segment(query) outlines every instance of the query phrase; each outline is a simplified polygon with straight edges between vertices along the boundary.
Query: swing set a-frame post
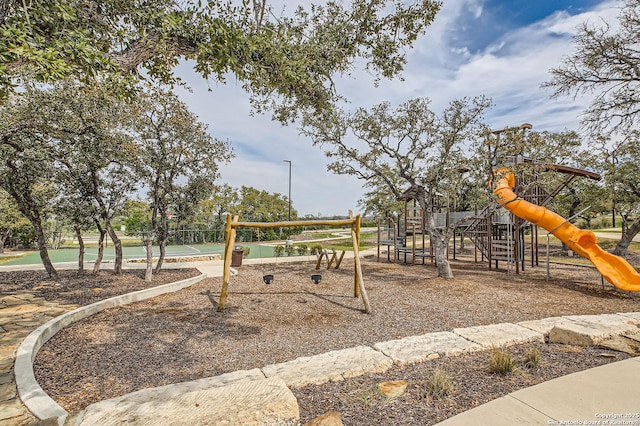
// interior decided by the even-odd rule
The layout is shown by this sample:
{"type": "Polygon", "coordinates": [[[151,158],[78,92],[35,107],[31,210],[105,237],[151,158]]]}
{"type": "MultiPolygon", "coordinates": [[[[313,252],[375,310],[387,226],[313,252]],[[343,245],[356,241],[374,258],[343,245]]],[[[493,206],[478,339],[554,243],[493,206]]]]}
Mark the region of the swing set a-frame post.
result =
{"type": "Polygon", "coordinates": [[[364,285],[360,259],[359,260],[360,225],[361,219],[359,215],[354,218],[352,213],[349,211],[349,219],[337,220],[292,221],[276,222],[238,222],[238,216],[227,215],[226,228],[223,279],[222,287],[217,309],[218,312],[223,311],[225,306],[230,278],[230,270],[233,247],[235,243],[236,235],[236,231],[238,227],[272,228],[283,227],[316,226],[349,226],[351,230],[352,242],[354,250],[354,297],[361,296],[364,304],[366,313],[370,313],[370,306],[364,285]]]}
{"type": "Polygon", "coordinates": [[[228,287],[230,279],[230,267],[233,247],[235,243],[236,233],[236,227],[233,226],[233,222],[238,222],[238,216],[234,216],[232,220],[232,215],[227,215],[225,239],[225,247],[223,277],[223,282],[219,301],[217,311],[220,312],[224,310],[224,305],[225,305],[228,292],[228,287]]]}

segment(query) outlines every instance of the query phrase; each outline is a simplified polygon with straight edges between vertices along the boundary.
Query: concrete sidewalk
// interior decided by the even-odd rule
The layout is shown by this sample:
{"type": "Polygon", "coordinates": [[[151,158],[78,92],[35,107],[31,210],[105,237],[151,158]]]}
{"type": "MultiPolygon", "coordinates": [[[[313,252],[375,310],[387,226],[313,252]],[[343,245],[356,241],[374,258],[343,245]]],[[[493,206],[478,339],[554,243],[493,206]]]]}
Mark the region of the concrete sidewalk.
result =
{"type": "Polygon", "coordinates": [[[636,357],[571,374],[518,391],[458,415],[438,424],[444,426],[489,425],[496,426],[529,425],[640,425],[640,358],[636,357]]]}

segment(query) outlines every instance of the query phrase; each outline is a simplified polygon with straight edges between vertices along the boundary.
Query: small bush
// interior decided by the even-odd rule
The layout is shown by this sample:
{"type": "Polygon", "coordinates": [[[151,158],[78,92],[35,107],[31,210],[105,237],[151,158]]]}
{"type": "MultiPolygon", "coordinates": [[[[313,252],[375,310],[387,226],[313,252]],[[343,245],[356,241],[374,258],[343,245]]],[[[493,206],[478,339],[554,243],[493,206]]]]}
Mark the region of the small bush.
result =
{"type": "Polygon", "coordinates": [[[307,245],[303,244],[301,244],[296,246],[296,250],[298,254],[298,255],[303,256],[308,252],[308,248],[307,245]]]}
{"type": "Polygon", "coordinates": [[[282,245],[278,245],[274,247],[274,256],[277,257],[281,257],[283,254],[285,250],[285,247],[282,245]]]}
{"type": "Polygon", "coordinates": [[[284,249],[288,257],[289,256],[293,256],[293,253],[294,255],[296,249],[295,248],[293,245],[286,245],[284,249]]]}
{"type": "Polygon", "coordinates": [[[580,229],[588,229],[589,227],[587,221],[583,219],[579,219],[575,221],[574,225],[580,229]]]}
{"type": "Polygon", "coordinates": [[[437,400],[442,398],[449,397],[455,394],[457,390],[457,386],[451,375],[444,370],[438,367],[426,381],[425,384],[428,395],[437,400]]]}
{"type": "Polygon", "coordinates": [[[371,407],[380,403],[384,401],[384,397],[380,391],[377,386],[371,386],[364,389],[361,389],[358,396],[362,404],[367,407],[371,407]]]}
{"type": "Polygon", "coordinates": [[[540,348],[534,346],[534,347],[529,348],[524,357],[523,364],[526,368],[532,368],[537,366],[540,364],[542,355],[540,348]]]}
{"type": "Polygon", "coordinates": [[[603,216],[598,217],[591,220],[591,229],[600,229],[607,228],[611,226],[611,218],[603,216]]]}
{"type": "Polygon", "coordinates": [[[495,347],[492,351],[489,362],[489,371],[494,374],[505,375],[513,371],[516,366],[516,362],[509,352],[495,347]]]}
{"type": "Polygon", "coordinates": [[[322,254],[323,249],[322,245],[318,244],[314,244],[316,245],[311,246],[310,250],[312,255],[319,255],[321,252],[322,254]]]}
{"type": "Polygon", "coordinates": [[[244,258],[245,257],[249,256],[250,250],[251,248],[247,246],[242,246],[243,254],[244,258]]]}

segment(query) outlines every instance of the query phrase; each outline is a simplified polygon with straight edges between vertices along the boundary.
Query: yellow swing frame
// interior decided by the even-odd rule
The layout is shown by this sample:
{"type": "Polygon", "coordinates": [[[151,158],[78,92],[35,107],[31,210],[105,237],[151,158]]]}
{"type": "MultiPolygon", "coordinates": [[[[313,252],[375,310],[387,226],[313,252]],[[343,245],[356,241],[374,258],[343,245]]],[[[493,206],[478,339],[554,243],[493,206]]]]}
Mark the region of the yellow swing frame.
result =
{"type": "Polygon", "coordinates": [[[310,226],[350,226],[354,253],[354,297],[361,296],[364,306],[365,313],[372,313],[364,284],[359,252],[361,217],[359,214],[354,218],[352,212],[349,212],[349,218],[341,220],[286,221],[278,222],[238,222],[239,217],[228,214],[226,222],[225,247],[223,278],[223,284],[217,309],[218,313],[223,311],[226,303],[230,278],[230,271],[232,252],[236,238],[237,228],[243,227],[266,228],[310,226]]]}

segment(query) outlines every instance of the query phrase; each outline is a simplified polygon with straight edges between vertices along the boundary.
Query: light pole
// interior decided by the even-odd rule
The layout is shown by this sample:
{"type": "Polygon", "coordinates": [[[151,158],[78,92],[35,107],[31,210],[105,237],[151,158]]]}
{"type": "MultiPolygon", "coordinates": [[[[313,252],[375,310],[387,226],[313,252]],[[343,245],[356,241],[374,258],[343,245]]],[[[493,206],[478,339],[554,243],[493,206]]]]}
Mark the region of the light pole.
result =
{"type": "Polygon", "coordinates": [[[283,162],[289,163],[289,176],[288,195],[288,220],[291,221],[291,167],[292,163],[291,160],[283,160],[283,162]]]}

